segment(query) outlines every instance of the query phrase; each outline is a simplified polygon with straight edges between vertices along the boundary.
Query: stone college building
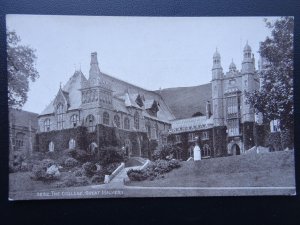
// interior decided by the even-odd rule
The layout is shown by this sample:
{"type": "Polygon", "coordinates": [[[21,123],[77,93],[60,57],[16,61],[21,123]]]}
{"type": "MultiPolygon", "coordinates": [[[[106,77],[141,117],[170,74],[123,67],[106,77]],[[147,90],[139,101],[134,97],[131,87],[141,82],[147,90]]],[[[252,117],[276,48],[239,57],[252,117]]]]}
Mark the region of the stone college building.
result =
{"type": "MultiPolygon", "coordinates": [[[[192,150],[197,140],[204,158],[241,154],[256,145],[268,146],[269,143],[275,143],[274,150],[281,144],[277,134],[272,136],[272,133],[280,133],[276,125],[271,133],[268,125],[262,124],[255,115],[254,111],[245,101],[245,91],[252,91],[259,88],[260,83],[257,71],[255,67],[255,59],[247,42],[243,52],[243,59],[240,72],[232,61],[228,72],[224,73],[221,64],[221,56],[217,50],[213,56],[212,79],[210,86],[210,94],[200,103],[201,107],[197,108],[198,116],[186,115],[182,118],[177,118],[175,110],[169,103],[170,98],[164,98],[160,91],[149,91],[118,79],[102,72],[99,68],[96,52],[92,53],[88,78],[80,71],[76,71],[66,84],[59,88],[56,96],[38,117],[39,131],[36,137],[38,151],[59,151],[76,148],[85,150],[94,153],[106,146],[118,146],[124,150],[128,156],[136,156],[151,158],[153,151],[169,144],[176,145],[182,150],[175,154],[177,158],[186,159],[192,155],[192,150]],[[257,129],[263,130],[263,135],[256,135],[257,129]],[[258,141],[256,136],[260,136],[258,141]]],[[[177,95],[171,96],[173,100],[180,96],[180,91],[177,95]]],[[[188,106],[182,104],[182,109],[188,106]]],[[[198,96],[193,96],[196,100],[198,96]]]]}

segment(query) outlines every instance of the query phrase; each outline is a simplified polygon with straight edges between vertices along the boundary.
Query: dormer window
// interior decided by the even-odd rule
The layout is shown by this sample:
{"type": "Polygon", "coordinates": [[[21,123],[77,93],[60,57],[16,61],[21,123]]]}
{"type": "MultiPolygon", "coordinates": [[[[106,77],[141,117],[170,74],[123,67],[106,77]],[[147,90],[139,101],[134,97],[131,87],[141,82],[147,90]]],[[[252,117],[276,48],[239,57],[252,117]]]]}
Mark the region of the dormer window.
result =
{"type": "Polygon", "coordinates": [[[57,128],[60,130],[64,128],[64,108],[63,104],[59,103],[61,104],[58,104],[57,109],[57,128]]]}
{"type": "Polygon", "coordinates": [[[136,99],[136,102],[140,108],[141,107],[144,106],[143,100],[141,96],[139,94],[136,99]]]}

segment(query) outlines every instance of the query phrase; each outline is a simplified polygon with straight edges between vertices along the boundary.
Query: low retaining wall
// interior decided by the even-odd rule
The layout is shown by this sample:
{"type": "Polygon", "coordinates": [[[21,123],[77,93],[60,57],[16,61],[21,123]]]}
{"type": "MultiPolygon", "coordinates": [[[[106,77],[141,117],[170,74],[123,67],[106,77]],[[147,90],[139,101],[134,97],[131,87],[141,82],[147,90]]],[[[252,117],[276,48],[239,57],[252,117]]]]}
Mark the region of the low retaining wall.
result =
{"type": "Polygon", "coordinates": [[[113,172],[111,175],[105,175],[104,183],[109,183],[121,170],[125,168],[125,163],[122,162],[120,166],[114,171],[113,172]]]}
{"type": "Polygon", "coordinates": [[[147,159],[145,163],[139,168],[139,170],[143,170],[144,169],[149,165],[151,161],[147,159]]]}

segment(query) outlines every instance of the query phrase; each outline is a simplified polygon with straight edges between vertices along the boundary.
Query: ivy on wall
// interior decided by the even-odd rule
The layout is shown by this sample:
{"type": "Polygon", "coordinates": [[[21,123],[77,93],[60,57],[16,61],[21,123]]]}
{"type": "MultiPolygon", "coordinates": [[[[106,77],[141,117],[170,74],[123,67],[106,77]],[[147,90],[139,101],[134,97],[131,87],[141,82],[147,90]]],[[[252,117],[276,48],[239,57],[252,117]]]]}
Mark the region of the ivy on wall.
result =
{"type": "Polygon", "coordinates": [[[68,149],[70,138],[74,139],[76,143],[76,148],[79,149],[87,150],[89,145],[93,142],[97,143],[97,144],[100,149],[107,146],[119,146],[120,148],[125,145],[125,140],[129,139],[132,145],[132,150],[135,154],[139,154],[141,150],[142,156],[147,157],[152,154],[149,152],[148,143],[149,141],[145,132],[135,132],[123,130],[114,127],[110,127],[100,124],[95,127],[96,128],[94,132],[88,132],[87,128],[83,126],[79,126],[75,128],[46,132],[38,133],[36,136],[36,140],[38,144],[38,148],[37,151],[45,152],[49,151],[49,142],[54,142],[54,151],[60,151],[68,149]]]}

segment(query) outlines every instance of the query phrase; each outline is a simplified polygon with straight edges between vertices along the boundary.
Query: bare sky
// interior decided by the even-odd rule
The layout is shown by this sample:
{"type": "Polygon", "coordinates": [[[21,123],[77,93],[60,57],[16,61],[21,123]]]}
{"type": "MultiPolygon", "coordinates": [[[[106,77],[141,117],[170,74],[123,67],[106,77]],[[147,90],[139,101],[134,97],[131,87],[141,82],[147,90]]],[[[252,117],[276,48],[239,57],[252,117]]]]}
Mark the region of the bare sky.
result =
{"type": "Polygon", "coordinates": [[[55,96],[58,90],[60,82],[64,85],[76,70],[80,68],[88,79],[90,53],[94,51],[98,53],[99,66],[101,71],[120,79],[150,90],[173,87],[194,86],[210,82],[211,78],[212,57],[217,47],[221,55],[221,61],[224,71],[228,71],[232,58],[240,70],[241,66],[242,51],[247,39],[258,62],[258,56],[259,42],[264,40],[266,36],[270,35],[270,30],[266,28],[262,17],[112,17],[78,16],[45,16],[23,15],[8,15],[6,19],[8,28],[16,31],[24,44],[36,49],[37,61],[36,67],[41,77],[35,83],[31,83],[28,100],[22,109],[34,112],[40,113],[55,96]]]}

